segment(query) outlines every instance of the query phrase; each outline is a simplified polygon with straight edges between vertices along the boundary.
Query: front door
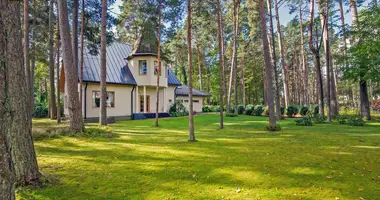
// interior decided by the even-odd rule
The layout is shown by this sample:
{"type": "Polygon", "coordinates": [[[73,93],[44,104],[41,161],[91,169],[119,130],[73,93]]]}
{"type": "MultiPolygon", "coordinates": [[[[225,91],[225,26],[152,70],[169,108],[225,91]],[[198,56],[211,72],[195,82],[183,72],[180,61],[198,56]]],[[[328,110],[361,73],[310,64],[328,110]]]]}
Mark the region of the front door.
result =
{"type": "MultiPolygon", "coordinates": [[[[149,113],[150,111],[150,97],[148,94],[146,97],[146,103],[145,101],[146,109],[147,109],[146,112],[149,113]]],[[[144,97],[142,94],[140,97],[140,112],[144,112],[144,97]]]]}

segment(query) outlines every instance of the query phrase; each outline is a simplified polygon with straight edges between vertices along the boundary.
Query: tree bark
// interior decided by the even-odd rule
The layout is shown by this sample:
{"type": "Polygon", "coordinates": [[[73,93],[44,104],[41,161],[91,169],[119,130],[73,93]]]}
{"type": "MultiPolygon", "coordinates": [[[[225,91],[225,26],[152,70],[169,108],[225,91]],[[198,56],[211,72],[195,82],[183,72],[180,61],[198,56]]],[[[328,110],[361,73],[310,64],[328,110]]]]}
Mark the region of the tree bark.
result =
{"type": "Polygon", "coordinates": [[[277,26],[277,30],[279,49],[281,57],[282,71],[283,79],[284,95],[285,103],[285,107],[288,107],[289,105],[289,95],[288,76],[288,67],[285,60],[282,37],[280,21],[279,20],[279,13],[278,9],[279,9],[277,0],[274,0],[275,6],[276,18],[277,26]]]}
{"type": "MultiPolygon", "coordinates": [[[[57,95],[56,99],[57,103],[57,123],[60,124],[61,122],[61,111],[60,94],[60,36],[59,31],[60,33],[59,26],[59,21],[57,18],[57,31],[56,35],[57,39],[56,43],[57,55],[57,68],[56,72],[57,80],[57,95]]],[[[58,18],[58,15],[57,16],[58,18]]]]}
{"type": "MultiPolygon", "coordinates": [[[[76,72],[75,70],[76,77],[80,77],[78,75],[78,70],[77,70],[79,66],[78,63],[78,26],[79,0],[72,0],[73,6],[72,21],[71,26],[72,24],[72,35],[71,40],[72,38],[73,58],[73,65],[75,66],[76,72]]],[[[82,103],[81,105],[82,99],[79,99],[79,105],[81,109],[82,105],[82,103]]]]}
{"type": "MultiPolygon", "coordinates": [[[[7,0],[0,0],[0,48],[0,58],[6,58],[0,60],[0,95],[0,114],[0,170],[0,196],[5,200],[15,200],[15,177],[14,164],[11,155],[11,126],[14,122],[10,121],[12,109],[9,105],[12,105],[7,96],[9,84],[8,83],[8,76],[9,70],[15,70],[11,68],[13,63],[8,63],[7,60],[8,55],[7,54],[8,49],[5,48],[8,47],[6,36],[9,34],[7,33],[13,32],[12,28],[17,28],[15,27],[6,27],[11,24],[13,20],[19,20],[19,3],[17,2],[12,3],[7,0]],[[17,10],[18,12],[8,12],[12,10],[17,10]]],[[[22,39],[20,34],[19,40],[22,39]]],[[[19,32],[21,27],[19,27],[19,32]]]]}
{"type": "Polygon", "coordinates": [[[202,92],[203,87],[202,86],[202,69],[201,64],[200,49],[200,45],[198,39],[197,41],[196,47],[197,49],[197,59],[198,63],[199,79],[199,87],[202,92]]]}
{"type": "Polygon", "coordinates": [[[7,37],[4,42],[0,37],[1,41],[5,43],[4,48],[5,59],[1,65],[1,69],[0,84],[4,84],[5,90],[5,95],[0,95],[6,97],[4,106],[6,106],[8,111],[5,115],[7,120],[3,125],[1,133],[5,133],[11,143],[7,148],[11,147],[11,151],[16,177],[16,183],[19,185],[28,185],[39,181],[40,174],[38,168],[31,131],[32,126],[31,122],[30,101],[28,90],[25,86],[29,80],[26,77],[23,59],[21,27],[19,4],[17,3],[8,3],[9,1],[0,0],[1,12],[0,14],[2,22],[0,22],[4,28],[0,29],[2,35],[11,37],[7,37]]]}
{"type": "Polygon", "coordinates": [[[99,122],[100,126],[106,126],[107,124],[107,106],[106,102],[107,98],[106,79],[107,72],[106,53],[106,33],[107,13],[107,0],[102,0],[101,27],[101,44],[100,55],[101,59],[100,80],[101,95],[100,106],[100,120],[99,122]]]}
{"type": "Polygon", "coordinates": [[[237,116],[238,112],[238,90],[237,71],[237,56],[238,52],[237,45],[238,47],[239,28],[239,16],[240,0],[234,0],[234,10],[235,16],[234,35],[234,46],[233,46],[235,54],[234,52],[234,56],[233,58],[234,68],[233,72],[234,85],[234,112],[237,116]]]}
{"type": "Polygon", "coordinates": [[[219,53],[219,79],[220,77],[219,84],[219,91],[220,111],[220,119],[219,128],[222,129],[224,128],[223,117],[223,109],[224,105],[223,102],[224,94],[223,96],[224,90],[224,48],[223,35],[223,31],[222,14],[220,4],[220,0],[217,0],[217,4],[218,22],[218,33],[219,53]]]}
{"type": "Polygon", "coordinates": [[[302,64],[303,78],[303,100],[305,107],[308,103],[309,105],[309,101],[308,96],[309,96],[308,91],[308,66],[307,59],[305,59],[304,46],[304,35],[302,10],[302,6],[303,4],[301,0],[301,4],[299,7],[300,32],[300,36],[301,40],[300,39],[301,44],[300,44],[302,64]]]}
{"type": "Polygon", "coordinates": [[[53,19],[54,13],[53,15],[54,5],[53,0],[50,0],[49,13],[49,41],[48,45],[49,53],[49,71],[50,91],[50,95],[49,102],[51,110],[51,119],[56,119],[57,115],[57,107],[55,99],[55,89],[54,70],[54,61],[53,50],[54,52],[53,45],[54,45],[53,41],[54,37],[53,23],[53,19]]]}
{"type": "Polygon", "coordinates": [[[275,47],[275,37],[273,27],[272,9],[272,5],[270,0],[267,0],[267,4],[269,15],[269,25],[270,23],[269,29],[271,30],[269,30],[271,34],[269,35],[268,36],[269,45],[272,47],[271,50],[271,55],[273,68],[274,72],[275,84],[274,83],[275,96],[276,116],[277,120],[281,120],[281,112],[280,95],[278,78],[278,74],[276,60],[277,60],[276,56],[275,47]]]}
{"type": "Polygon", "coordinates": [[[261,26],[263,49],[264,55],[265,67],[267,83],[266,82],[267,86],[266,92],[268,100],[269,120],[269,124],[273,127],[277,126],[276,125],[276,119],[274,109],[274,103],[272,87],[273,86],[272,77],[272,69],[270,61],[269,44],[268,45],[267,30],[266,21],[264,5],[264,1],[260,0],[259,3],[260,23],[260,28],[261,26]]]}
{"type": "Polygon", "coordinates": [[[67,85],[68,105],[70,125],[70,130],[73,132],[82,132],[84,128],[83,119],[82,121],[81,111],[78,92],[78,78],[77,74],[78,74],[77,66],[74,66],[74,61],[73,56],[69,24],[68,17],[67,0],[57,0],[59,15],[60,33],[62,45],[63,54],[63,58],[65,74],[65,81],[67,85]]]}
{"type": "Polygon", "coordinates": [[[190,142],[194,142],[196,141],[194,132],[194,128],[193,109],[193,103],[192,84],[192,76],[193,72],[192,65],[192,58],[191,49],[192,51],[191,44],[191,0],[188,0],[187,5],[187,31],[188,59],[188,70],[189,78],[188,76],[189,82],[189,86],[188,84],[189,90],[189,140],[190,142]]]}
{"type": "Polygon", "coordinates": [[[316,46],[314,46],[313,41],[313,31],[314,11],[314,0],[310,0],[310,14],[309,21],[308,34],[308,38],[309,48],[313,54],[314,60],[314,64],[316,71],[316,76],[318,91],[318,97],[319,113],[324,116],[324,107],[323,82],[320,65],[320,57],[319,53],[320,49],[320,45],[318,45],[318,36],[315,37],[317,37],[316,46]]]}
{"type": "MultiPolygon", "coordinates": [[[[159,1],[158,12],[158,22],[157,27],[158,51],[157,55],[158,65],[158,71],[156,75],[157,76],[156,79],[157,83],[156,88],[156,111],[155,122],[155,126],[158,127],[159,125],[158,117],[159,113],[159,83],[161,72],[161,54],[160,50],[161,46],[161,8],[162,4],[161,0],[159,1]]],[[[165,73],[167,73],[166,71],[165,73]]]]}
{"type": "Polygon", "coordinates": [[[327,88],[327,121],[331,123],[332,118],[331,103],[331,73],[330,66],[331,62],[330,61],[331,57],[329,40],[328,23],[328,0],[325,0],[325,5],[324,9],[322,6],[322,2],[318,0],[318,5],[320,18],[323,32],[323,41],[325,52],[325,57],[326,63],[325,61],[326,66],[327,82],[326,86],[327,88]],[[325,14],[324,12],[323,10],[325,10],[325,14]]]}
{"type": "Polygon", "coordinates": [[[29,101],[31,94],[31,87],[30,83],[31,77],[30,63],[29,48],[30,43],[29,34],[29,0],[24,0],[24,24],[23,22],[24,28],[23,33],[24,43],[23,47],[24,59],[24,68],[27,82],[26,80],[26,86],[27,90],[25,91],[28,95],[27,94],[28,103],[29,103],[28,107],[31,113],[32,111],[31,106],[31,102],[29,101]]]}
{"type": "Polygon", "coordinates": [[[246,99],[245,88],[244,71],[244,48],[241,56],[240,69],[240,74],[241,78],[240,76],[241,84],[241,93],[242,97],[241,100],[242,104],[244,107],[245,109],[246,105],[246,99]]]}
{"type": "Polygon", "coordinates": [[[80,65],[79,85],[79,89],[80,93],[79,97],[80,99],[80,104],[82,108],[84,105],[82,101],[83,101],[83,77],[84,59],[84,31],[85,25],[84,27],[85,15],[84,16],[85,12],[84,6],[85,8],[85,4],[84,0],[82,0],[81,21],[81,41],[80,52],[81,56],[80,65]]]}

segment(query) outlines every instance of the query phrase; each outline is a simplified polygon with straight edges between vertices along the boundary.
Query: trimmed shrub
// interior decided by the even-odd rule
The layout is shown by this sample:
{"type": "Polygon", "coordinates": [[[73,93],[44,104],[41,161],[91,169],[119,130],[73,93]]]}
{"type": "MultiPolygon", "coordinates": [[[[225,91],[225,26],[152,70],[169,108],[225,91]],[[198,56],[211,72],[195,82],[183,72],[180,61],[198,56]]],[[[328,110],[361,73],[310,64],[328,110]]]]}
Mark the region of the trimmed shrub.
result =
{"type": "Polygon", "coordinates": [[[286,115],[291,118],[294,118],[298,113],[298,108],[296,106],[292,105],[293,106],[289,106],[287,109],[286,115]]]}
{"type": "Polygon", "coordinates": [[[339,115],[335,116],[336,119],[339,124],[346,124],[347,122],[348,117],[344,115],[339,115]]]}
{"type": "Polygon", "coordinates": [[[316,124],[321,124],[325,123],[327,118],[323,115],[319,114],[317,114],[313,116],[313,122],[316,124]]]}
{"type": "Polygon", "coordinates": [[[302,106],[300,110],[300,114],[303,116],[306,116],[308,111],[309,111],[309,108],[306,106],[302,106]]]}
{"type": "Polygon", "coordinates": [[[202,112],[211,112],[212,110],[211,106],[206,105],[202,107],[202,112]]]}
{"type": "Polygon", "coordinates": [[[212,110],[214,111],[212,112],[220,112],[220,105],[216,105],[218,106],[214,106],[212,110]]]}
{"type": "Polygon", "coordinates": [[[303,117],[303,118],[296,120],[295,121],[297,126],[312,126],[312,122],[311,118],[307,117],[303,117]]]}
{"type": "Polygon", "coordinates": [[[243,114],[245,110],[244,105],[238,105],[238,114],[241,115],[243,114]]]}
{"type": "Polygon", "coordinates": [[[254,105],[249,104],[249,105],[246,106],[245,113],[247,115],[252,115],[252,114],[254,110],[254,105]]]}
{"type": "Polygon", "coordinates": [[[238,117],[238,115],[234,113],[226,113],[226,115],[224,116],[229,117],[238,117]]]}
{"type": "Polygon", "coordinates": [[[285,107],[281,106],[280,108],[281,112],[281,115],[284,115],[285,111],[285,107]]]}
{"type": "Polygon", "coordinates": [[[184,105],[178,101],[176,103],[171,105],[169,109],[169,114],[171,117],[175,117],[184,116],[188,115],[189,113],[184,105]]]}
{"type": "Polygon", "coordinates": [[[282,130],[281,129],[280,125],[278,124],[275,126],[273,126],[269,124],[267,125],[265,125],[264,129],[267,131],[274,132],[282,130]]]}
{"type": "Polygon", "coordinates": [[[257,116],[261,116],[264,111],[264,107],[261,105],[256,105],[254,108],[253,115],[257,116]]]}
{"type": "Polygon", "coordinates": [[[362,117],[358,115],[354,115],[356,116],[352,116],[348,117],[348,120],[347,121],[349,125],[354,126],[364,126],[365,123],[362,117]]]}
{"type": "Polygon", "coordinates": [[[316,115],[319,114],[319,106],[318,105],[314,107],[314,113],[312,114],[316,115]]]}

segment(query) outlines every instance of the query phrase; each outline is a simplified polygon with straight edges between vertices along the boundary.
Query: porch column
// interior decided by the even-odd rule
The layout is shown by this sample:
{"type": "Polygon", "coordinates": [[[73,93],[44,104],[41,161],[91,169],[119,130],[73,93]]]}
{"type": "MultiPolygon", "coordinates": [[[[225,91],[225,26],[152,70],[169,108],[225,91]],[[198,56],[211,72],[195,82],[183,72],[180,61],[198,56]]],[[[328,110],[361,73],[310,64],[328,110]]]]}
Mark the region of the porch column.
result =
{"type": "Polygon", "coordinates": [[[146,107],[147,103],[146,105],[147,101],[146,94],[146,86],[143,87],[144,102],[144,113],[148,112],[147,111],[147,105],[146,107]]]}
{"type": "Polygon", "coordinates": [[[140,104],[139,97],[139,89],[138,91],[139,87],[137,85],[136,88],[135,102],[136,110],[135,108],[136,113],[140,113],[140,109],[139,104],[140,104]]]}
{"type": "Polygon", "coordinates": [[[167,102],[168,104],[167,99],[167,91],[165,86],[163,89],[163,98],[164,112],[167,112],[167,102]]]}

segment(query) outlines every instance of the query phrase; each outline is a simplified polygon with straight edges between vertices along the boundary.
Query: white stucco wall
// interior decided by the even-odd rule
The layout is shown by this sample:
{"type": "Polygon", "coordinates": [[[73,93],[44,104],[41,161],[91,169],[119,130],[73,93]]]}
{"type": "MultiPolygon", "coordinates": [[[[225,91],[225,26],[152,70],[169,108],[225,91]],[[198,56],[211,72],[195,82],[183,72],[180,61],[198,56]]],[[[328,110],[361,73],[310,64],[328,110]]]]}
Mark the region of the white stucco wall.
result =
{"type": "MultiPolygon", "coordinates": [[[[131,116],[132,112],[131,111],[131,92],[134,86],[126,85],[107,84],[107,91],[110,92],[114,92],[115,96],[115,107],[107,107],[107,116],[131,116]]],[[[86,106],[87,108],[86,113],[86,117],[89,118],[95,117],[99,117],[100,109],[100,108],[94,106],[93,103],[93,91],[100,91],[100,84],[96,83],[89,83],[87,88],[87,92],[86,106]]],[[[84,100],[82,100],[83,104],[82,108],[84,108],[84,100]]],[[[85,87],[85,85],[84,84],[83,87],[83,91],[85,87]]],[[[83,95],[83,99],[84,99],[84,93],[83,95]]],[[[83,112],[84,114],[84,109],[83,112]]]]}
{"type": "MultiPolygon", "coordinates": [[[[157,77],[154,73],[154,61],[158,61],[156,56],[136,56],[129,60],[128,62],[130,70],[134,77],[137,83],[137,85],[142,86],[156,86],[157,84],[157,77]],[[147,74],[143,75],[139,75],[139,61],[142,60],[146,60],[147,62],[147,74]]],[[[165,62],[161,62],[161,66],[160,87],[166,87],[168,86],[167,82],[167,75],[165,66],[165,62]]]]}
{"type": "MultiPolygon", "coordinates": [[[[194,101],[198,100],[200,102],[193,102],[193,108],[193,110],[199,113],[200,112],[202,112],[203,102],[203,100],[205,97],[194,96],[193,99],[193,101],[196,100],[194,101]]],[[[189,99],[189,97],[185,96],[177,96],[176,100],[178,101],[179,100],[182,102],[185,107],[189,110],[189,103],[185,101],[188,101],[189,99]]]]}

